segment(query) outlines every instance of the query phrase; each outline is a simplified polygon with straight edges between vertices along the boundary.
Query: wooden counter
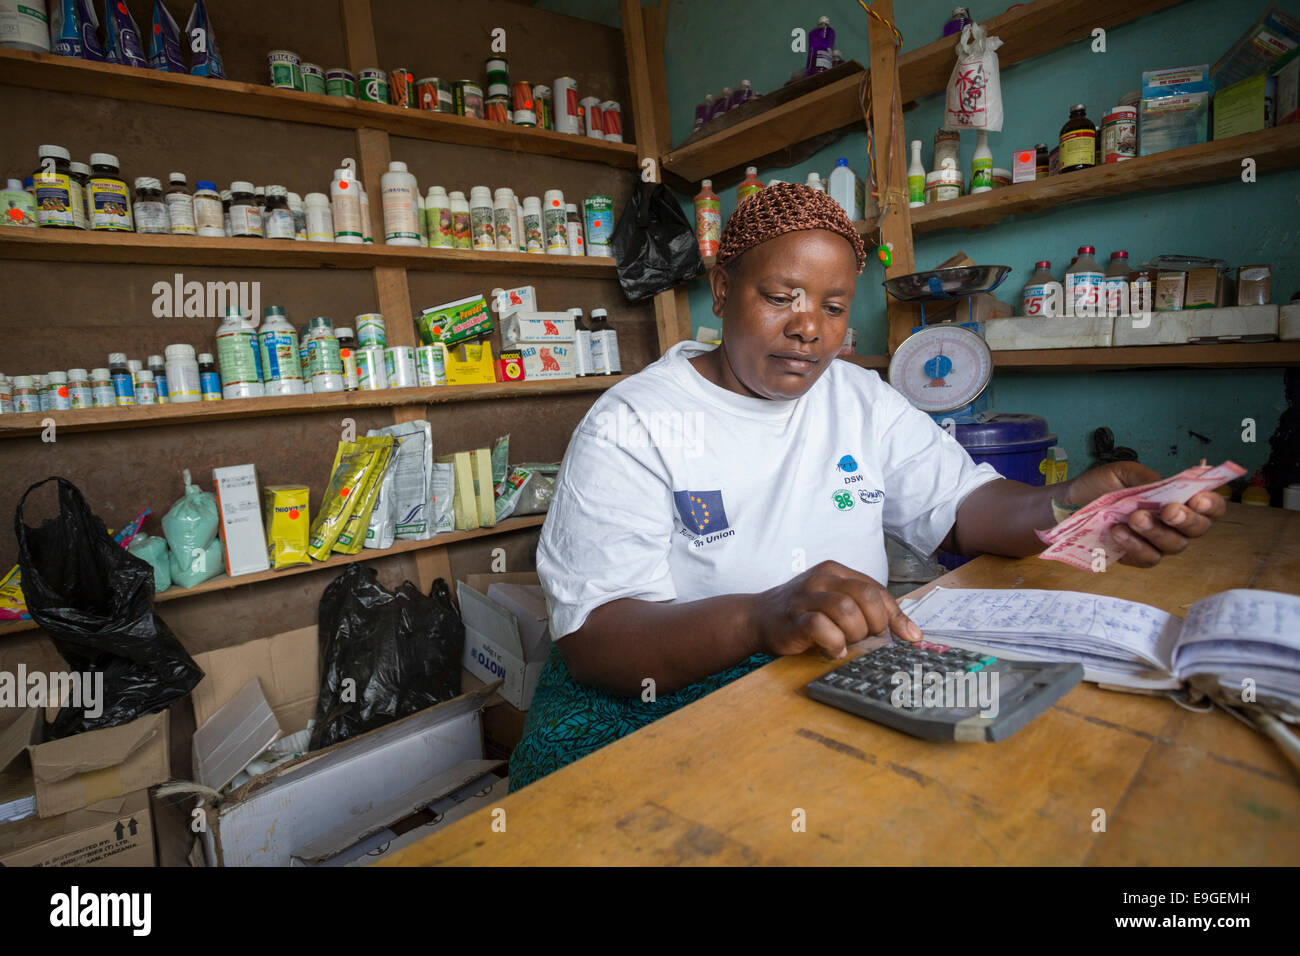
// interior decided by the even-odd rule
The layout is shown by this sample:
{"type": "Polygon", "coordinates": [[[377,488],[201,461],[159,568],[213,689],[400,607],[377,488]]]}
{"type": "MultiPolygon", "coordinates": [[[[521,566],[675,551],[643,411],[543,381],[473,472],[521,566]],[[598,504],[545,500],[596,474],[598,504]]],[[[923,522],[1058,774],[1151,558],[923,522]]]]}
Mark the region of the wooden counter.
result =
{"type": "MultiPolygon", "coordinates": [[[[833,666],[814,654],[773,663],[502,800],[507,832],[494,832],[492,807],[467,817],[384,861],[393,865],[668,864],[980,865],[984,864],[1295,865],[1300,862],[1300,779],[1271,742],[1223,712],[1192,713],[1165,699],[1078,687],[1016,736],[997,744],[934,744],[911,738],[807,699],[802,687],[833,666]],[[796,809],[806,811],[806,833],[791,829],[796,809]],[[1105,832],[1093,832],[1098,809],[1105,812],[1105,832]]],[[[940,579],[944,586],[1074,589],[1143,601],[1182,616],[1191,602],[1224,589],[1247,587],[1300,593],[1300,513],[1233,504],[1207,537],[1153,570],[1122,567],[1092,576],[1049,560],[981,558],[940,579]]]]}

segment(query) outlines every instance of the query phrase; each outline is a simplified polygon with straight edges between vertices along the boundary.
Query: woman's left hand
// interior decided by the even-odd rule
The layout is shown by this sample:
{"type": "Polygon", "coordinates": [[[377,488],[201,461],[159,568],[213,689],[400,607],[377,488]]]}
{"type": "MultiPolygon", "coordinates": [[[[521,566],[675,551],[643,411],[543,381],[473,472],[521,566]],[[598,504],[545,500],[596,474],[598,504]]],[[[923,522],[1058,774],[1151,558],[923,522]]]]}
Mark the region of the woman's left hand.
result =
{"type": "MultiPolygon", "coordinates": [[[[1213,519],[1226,513],[1226,500],[1215,491],[1198,492],[1186,504],[1168,503],[1157,512],[1145,510],[1135,511],[1125,524],[1116,525],[1112,530],[1112,537],[1125,550],[1121,563],[1142,567],[1154,566],[1166,554],[1177,554],[1186,548],[1190,539],[1202,536],[1209,530],[1213,519]]],[[[1070,482],[1068,500],[1071,505],[1085,505],[1108,493],[1161,480],[1162,475],[1136,462],[1127,461],[1111,463],[1092,469],[1070,482]]]]}

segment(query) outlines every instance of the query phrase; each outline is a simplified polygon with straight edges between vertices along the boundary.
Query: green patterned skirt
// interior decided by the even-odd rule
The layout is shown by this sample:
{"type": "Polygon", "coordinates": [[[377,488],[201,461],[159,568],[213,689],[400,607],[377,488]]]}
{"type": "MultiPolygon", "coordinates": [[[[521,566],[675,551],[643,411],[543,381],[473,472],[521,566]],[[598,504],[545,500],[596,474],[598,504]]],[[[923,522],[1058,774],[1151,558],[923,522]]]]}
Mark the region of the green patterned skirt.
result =
{"type": "Polygon", "coordinates": [[[526,720],[522,738],[509,760],[510,780],[508,789],[512,792],[700,698],[775,659],[767,654],[755,654],[731,667],[650,702],[645,702],[639,697],[615,696],[577,682],[568,671],[558,647],[553,646],[540,677],[526,720]]]}

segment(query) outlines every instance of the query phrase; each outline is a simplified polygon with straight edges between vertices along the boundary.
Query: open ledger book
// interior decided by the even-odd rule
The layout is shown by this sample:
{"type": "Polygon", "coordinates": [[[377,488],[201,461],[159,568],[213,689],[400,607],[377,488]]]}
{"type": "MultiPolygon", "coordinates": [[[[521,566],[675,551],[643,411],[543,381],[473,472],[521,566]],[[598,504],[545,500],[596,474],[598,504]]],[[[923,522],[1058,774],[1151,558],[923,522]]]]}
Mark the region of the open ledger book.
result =
{"type": "Polygon", "coordinates": [[[1240,695],[1244,680],[1253,680],[1258,698],[1280,697],[1294,709],[1300,709],[1300,597],[1271,591],[1239,589],[1221,592],[1190,605],[1185,620],[1139,602],[1072,591],[996,589],[948,589],[937,587],[919,599],[902,603],[902,608],[930,641],[986,651],[1003,659],[1082,663],[1085,680],[1135,689],[1151,690],[1179,688],[1187,679],[1205,674],[1217,678],[1226,692],[1240,695]]]}

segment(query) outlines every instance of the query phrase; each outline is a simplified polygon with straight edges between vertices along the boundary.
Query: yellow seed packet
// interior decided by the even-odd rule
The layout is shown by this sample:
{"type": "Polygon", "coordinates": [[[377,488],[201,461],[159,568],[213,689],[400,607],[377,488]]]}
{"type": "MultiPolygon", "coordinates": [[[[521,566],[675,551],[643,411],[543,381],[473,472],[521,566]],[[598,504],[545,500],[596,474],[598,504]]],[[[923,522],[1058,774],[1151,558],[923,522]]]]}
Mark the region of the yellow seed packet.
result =
{"type": "Polygon", "coordinates": [[[383,479],[398,443],[397,439],[391,436],[374,436],[360,439],[360,442],[374,443],[371,461],[366,474],[357,486],[354,506],[332,547],[334,552],[346,554],[358,554],[362,549],[383,479]]]}
{"type": "Polygon", "coordinates": [[[363,438],[356,442],[339,442],[331,474],[310,533],[308,553],[315,560],[323,561],[329,558],[333,546],[358,500],[356,492],[360,491],[374,457],[375,450],[369,439],[363,438]]]}
{"type": "Polygon", "coordinates": [[[269,559],[273,568],[277,570],[295,565],[310,564],[311,560],[308,554],[310,530],[309,509],[309,488],[305,485],[278,485],[263,487],[265,523],[269,559]]]}

